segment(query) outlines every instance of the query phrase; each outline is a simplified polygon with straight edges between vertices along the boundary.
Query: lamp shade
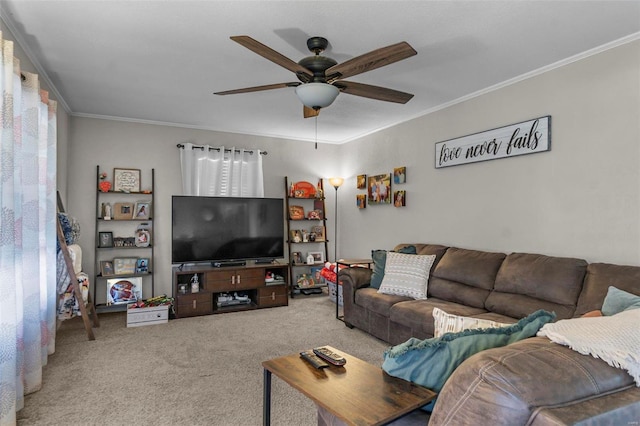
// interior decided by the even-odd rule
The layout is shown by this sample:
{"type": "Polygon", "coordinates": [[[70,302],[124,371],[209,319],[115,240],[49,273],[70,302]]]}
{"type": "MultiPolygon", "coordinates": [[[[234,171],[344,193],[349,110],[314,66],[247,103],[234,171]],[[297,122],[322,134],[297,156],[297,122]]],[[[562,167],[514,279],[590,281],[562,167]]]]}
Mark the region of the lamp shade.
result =
{"type": "Polygon", "coordinates": [[[312,108],[323,108],[331,105],[338,95],[339,93],[339,89],[331,84],[314,82],[298,85],[295,90],[298,97],[305,106],[312,108]]]}
{"type": "Polygon", "coordinates": [[[333,177],[329,179],[330,184],[336,188],[336,191],[343,183],[344,179],[340,177],[333,177]]]}

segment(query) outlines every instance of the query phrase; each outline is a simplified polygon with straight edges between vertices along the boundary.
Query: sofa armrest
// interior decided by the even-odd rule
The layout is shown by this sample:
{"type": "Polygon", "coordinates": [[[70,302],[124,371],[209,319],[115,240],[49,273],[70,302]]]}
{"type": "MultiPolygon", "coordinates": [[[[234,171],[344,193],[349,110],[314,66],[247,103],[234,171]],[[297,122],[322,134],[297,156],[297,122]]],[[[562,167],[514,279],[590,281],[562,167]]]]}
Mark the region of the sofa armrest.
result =
{"type": "Polygon", "coordinates": [[[343,298],[349,298],[350,302],[354,300],[356,290],[363,287],[367,287],[370,283],[373,270],[367,268],[357,267],[348,267],[350,268],[345,268],[339,271],[338,277],[338,281],[342,284],[343,298]]]}

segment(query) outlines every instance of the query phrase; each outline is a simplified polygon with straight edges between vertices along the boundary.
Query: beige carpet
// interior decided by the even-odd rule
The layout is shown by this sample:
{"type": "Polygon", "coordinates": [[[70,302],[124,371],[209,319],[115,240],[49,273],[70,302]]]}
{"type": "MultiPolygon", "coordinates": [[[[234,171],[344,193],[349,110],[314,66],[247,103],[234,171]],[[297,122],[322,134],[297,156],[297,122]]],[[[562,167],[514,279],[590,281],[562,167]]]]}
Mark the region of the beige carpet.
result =
{"type": "MultiPolygon", "coordinates": [[[[262,425],[263,371],[261,361],[317,346],[330,345],[379,366],[387,344],[356,329],[348,329],[342,322],[335,319],[335,305],[325,296],[298,296],[284,307],[173,320],[166,324],[132,328],[126,328],[126,313],[100,314],[101,327],[96,329],[96,341],[88,341],[81,321],[77,318],[63,323],[58,332],[56,353],[49,358],[49,364],[44,368],[42,390],[27,396],[24,409],[18,413],[18,425],[262,425]]],[[[274,376],[272,380],[272,425],[316,425],[315,406],[310,400],[274,376]]]]}

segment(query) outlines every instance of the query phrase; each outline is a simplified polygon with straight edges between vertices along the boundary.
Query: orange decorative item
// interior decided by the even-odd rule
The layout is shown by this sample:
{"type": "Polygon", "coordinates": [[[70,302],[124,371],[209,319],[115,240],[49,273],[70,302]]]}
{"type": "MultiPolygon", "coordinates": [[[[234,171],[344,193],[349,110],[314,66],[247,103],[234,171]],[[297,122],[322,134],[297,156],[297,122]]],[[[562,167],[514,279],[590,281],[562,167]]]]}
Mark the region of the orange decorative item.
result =
{"type": "Polygon", "coordinates": [[[315,198],[316,189],[314,185],[305,181],[301,181],[294,184],[294,197],[299,198],[315,198]]]}
{"type": "Polygon", "coordinates": [[[101,192],[109,192],[109,189],[110,191],[112,185],[111,182],[107,181],[100,181],[99,184],[99,188],[101,192]]]}

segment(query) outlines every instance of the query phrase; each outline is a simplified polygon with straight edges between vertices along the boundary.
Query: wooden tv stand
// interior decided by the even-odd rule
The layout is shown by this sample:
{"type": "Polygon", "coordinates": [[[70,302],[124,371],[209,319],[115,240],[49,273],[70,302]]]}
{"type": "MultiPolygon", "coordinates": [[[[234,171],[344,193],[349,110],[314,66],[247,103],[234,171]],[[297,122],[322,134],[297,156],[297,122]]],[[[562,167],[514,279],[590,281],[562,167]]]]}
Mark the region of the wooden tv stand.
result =
{"type": "Polygon", "coordinates": [[[180,268],[173,267],[173,293],[176,318],[223,313],[288,305],[288,296],[287,292],[289,272],[287,264],[269,263],[271,264],[248,264],[244,266],[192,266],[180,268]],[[245,295],[249,297],[249,303],[232,304],[238,300],[218,303],[223,294],[235,295],[233,294],[245,295]],[[199,292],[191,292],[191,280],[195,273],[198,277],[199,285],[199,292]],[[265,276],[270,272],[283,278],[274,282],[265,282],[265,276]],[[179,287],[186,285],[186,290],[184,294],[179,287]]]}

